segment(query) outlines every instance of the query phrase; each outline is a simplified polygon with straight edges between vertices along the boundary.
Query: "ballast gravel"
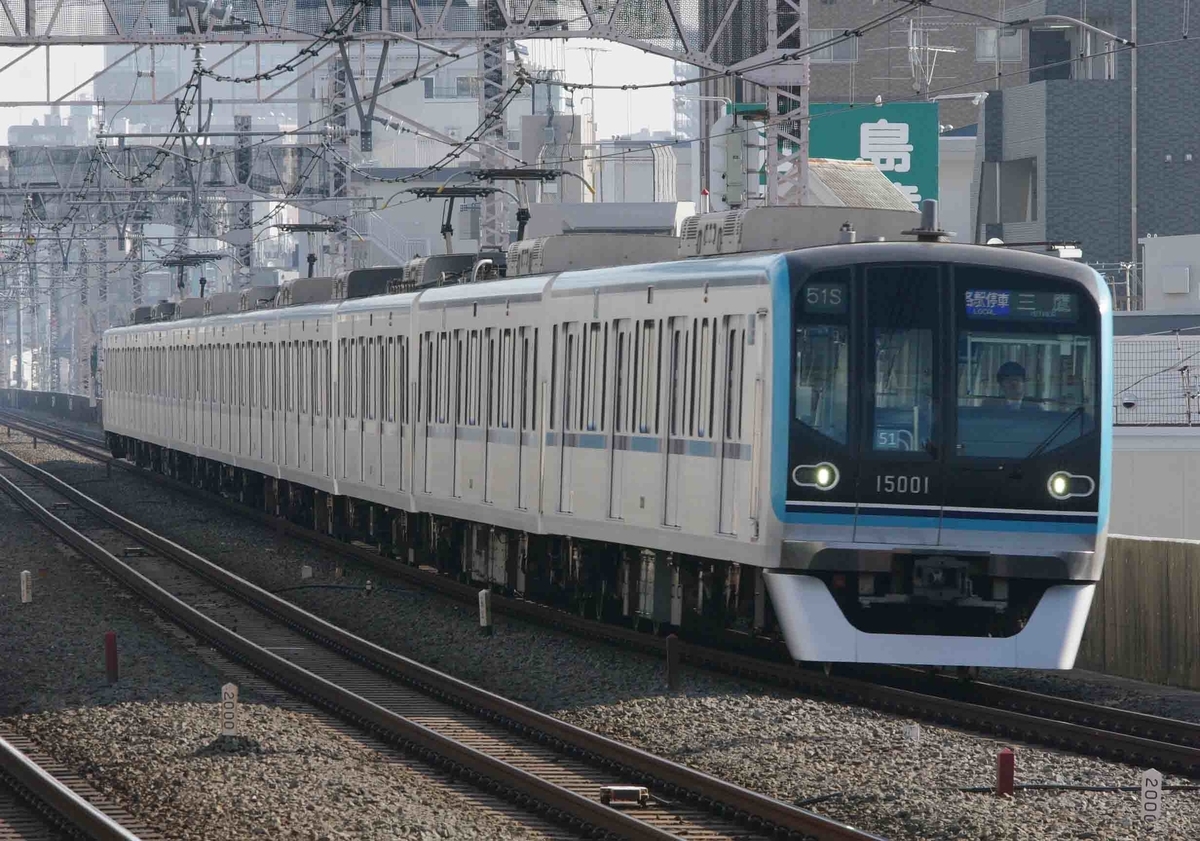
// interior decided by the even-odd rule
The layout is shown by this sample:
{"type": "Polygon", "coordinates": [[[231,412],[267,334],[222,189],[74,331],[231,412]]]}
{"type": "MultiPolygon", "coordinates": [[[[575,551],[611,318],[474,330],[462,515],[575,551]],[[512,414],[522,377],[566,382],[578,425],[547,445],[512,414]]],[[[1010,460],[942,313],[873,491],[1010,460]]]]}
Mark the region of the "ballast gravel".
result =
{"type": "Polygon", "coordinates": [[[421,839],[519,839],[537,837],[504,818],[475,809],[458,794],[430,784],[427,779],[304,714],[261,705],[242,704],[239,737],[213,737],[217,711],[214,704],[150,702],[32,714],[12,719],[12,725],[50,750],[59,759],[81,769],[99,790],[141,814],[156,816],[156,825],[169,838],[185,841],[237,841],[258,838],[334,841],[338,839],[421,839]]]}
{"type": "Polygon", "coordinates": [[[504,816],[509,806],[446,781],[440,774],[340,734],[325,718],[271,705],[295,701],[250,676],[162,620],[95,567],[30,520],[7,495],[0,493],[0,680],[0,716],[10,727],[34,739],[40,747],[167,838],[203,841],[243,841],[250,838],[341,839],[539,839],[547,837],[504,816]],[[223,740],[217,737],[219,688],[229,680],[240,685],[243,739],[223,740]],[[120,679],[110,685],[105,672],[104,634],[117,633],[120,679]],[[20,572],[31,572],[33,601],[21,602],[20,572]]]}
{"type": "MultiPolygon", "coordinates": [[[[1139,798],[1134,792],[1020,791],[1012,800],[961,791],[966,787],[994,785],[997,752],[1007,746],[1016,751],[1017,782],[1099,786],[1137,786],[1139,768],[990,739],[937,726],[921,725],[919,742],[904,738],[905,718],[800,696],[686,668],[682,692],[667,692],[662,661],[498,617],[494,637],[479,635],[475,609],[424,593],[300,542],[279,538],[272,530],[117,471],[105,482],[102,469],[79,457],[43,444],[37,450],[14,448],[67,480],[90,480],[87,492],[218,563],[377,643],[579,725],[771,795],[892,839],[1140,839],[1148,836],[1139,821],[1139,798]],[[301,565],[312,566],[313,579],[300,579],[301,565]],[[344,565],[344,577],[334,578],[334,569],[344,565]],[[368,578],[374,582],[373,593],[362,588],[368,578]]],[[[1152,837],[1200,839],[1200,793],[1168,791],[1164,801],[1165,820],[1152,837]]]]}

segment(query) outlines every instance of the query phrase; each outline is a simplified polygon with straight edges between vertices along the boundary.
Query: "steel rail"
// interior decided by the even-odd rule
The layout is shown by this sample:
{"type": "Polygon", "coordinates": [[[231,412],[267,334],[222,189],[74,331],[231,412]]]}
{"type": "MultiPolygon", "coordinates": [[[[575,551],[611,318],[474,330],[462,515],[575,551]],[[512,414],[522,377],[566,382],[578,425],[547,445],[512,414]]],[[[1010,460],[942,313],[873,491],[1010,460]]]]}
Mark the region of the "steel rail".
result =
{"type": "MultiPolygon", "coordinates": [[[[56,477],[2,449],[0,458],[31,476],[82,509],[259,610],[328,647],[432,695],[570,755],[580,757],[614,773],[628,773],[650,781],[653,789],[696,803],[745,824],[756,832],[822,839],[863,841],[877,837],[575,726],[449,676],[362,639],[261,588],[111,510],[56,477]]],[[[284,685],[425,750],[433,752],[600,829],[633,839],[675,838],[671,834],[454,741],[341,688],[318,675],[308,672],[223,626],[173,596],[54,515],[2,475],[0,487],[60,537],[184,627],[284,685]]]]}
{"type": "MultiPolygon", "coordinates": [[[[911,669],[877,669],[867,680],[796,667],[781,647],[732,633],[724,641],[747,650],[749,654],[690,642],[680,642],[681,660],[697,666],[787,686],[815,696],[867,706],[926,720],[1135,764],[1149,764],[1184,775],[1200,777],[1200,725],[1188,722],[995,685],[926,675],[911,669]]],[[[63,431],[20,417],[12,426],[60,445],[86,456],[113,464],[171,488],[194,494],[293,536],[460,601],[475,602],[479,589],[386,557],[372,550],[325,535],[286,519],[260,511],[108,455],[98,444],[80,445],[62,438],[63,431]]],[[[493,594],[493,611],[665,658],[665,641],[659,637],[580,617],[553,607],[493,594]]],[[[0,410],[0,422],[8,425],[13,416],[0,410]]]]}
{"type": "Polygon", "coordinates": [[[5,738],[0,737],[0,775],[11,784],[19,797],[49,812],[51,820],[76,832],[93,841],[139,841],[138,836],[130,832],[73,791],[5,738]]]}

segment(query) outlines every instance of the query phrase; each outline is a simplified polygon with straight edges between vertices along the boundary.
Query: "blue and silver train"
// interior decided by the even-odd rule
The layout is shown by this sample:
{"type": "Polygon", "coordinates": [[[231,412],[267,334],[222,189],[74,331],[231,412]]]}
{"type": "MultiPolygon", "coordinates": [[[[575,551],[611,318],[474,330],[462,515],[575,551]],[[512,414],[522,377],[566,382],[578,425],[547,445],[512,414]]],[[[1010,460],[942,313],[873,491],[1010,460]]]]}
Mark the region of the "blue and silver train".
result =
{"type": "Polygon", "coordinates": [[[128,326],[105,333],[107,438],[114,453],[341,536],[370,540],[392,554],[507,592],[649,627],[780,633],[798,661],[1070,668],[1104,560],[1109,480],[1111,324],[1107,287],[1093,271],[1062,259],[985,247],[913,242],[876,242],[556,273],[128,326]]]}
{"type": "Polygon", "coordinates": [[[1092,269],[1055,258],[974,246],[884,244],[816,249],[787,255],[788,285],[779,284],[774,315],[778,334],[791,340],[775,347],[773,429],[781,433],[772,439],[772,502],[782,530],[779,568],[767,574],[767,584],[794,658],[806,660],[1068,668],[1072,665],[1104,559],[1110,478],[1111,320],[1108,287],[1092,269]]]}

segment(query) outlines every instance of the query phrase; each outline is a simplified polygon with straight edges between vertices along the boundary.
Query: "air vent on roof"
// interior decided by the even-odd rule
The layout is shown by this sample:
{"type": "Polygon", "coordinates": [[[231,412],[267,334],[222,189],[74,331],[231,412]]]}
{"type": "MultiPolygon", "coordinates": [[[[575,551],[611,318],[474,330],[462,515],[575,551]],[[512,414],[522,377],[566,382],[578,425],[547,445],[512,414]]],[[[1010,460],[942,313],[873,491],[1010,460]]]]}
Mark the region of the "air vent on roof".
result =
{"type": "Polygon", "coordinates": [[[131,311],[130,318],[131,323],[136,324],[148,323],[152,320],[153,312],[153,307],[149,306],[140,306],[135,308],[131,311]]]}
{"type": "Polygon", "coordinates": [[[205,300],[204,315],[215,315],[233,313],[240,310],[242,296],[241,292],[224,292],[213,295],[205,300]]]}
{"type": "Polygon", "coordinates": [[[161,301],[153,307],[152,319],[155,321],[165,321],[174,319],[176,309],[176,303],[165,301],[161,301]]]}
{"type": "Polygon", "coordinates": [[[413,258],[404,268],[404,278],[403,285],[406,290],[415,290],[423,288],[469,281],[478,255],[473,254],[445,254],[413,258]]]}
{"type": "Polygon", "coordinates": [[[317,303],[331,301],[333,294],[333,279],[329,277],[295,278],[282,285],[275,301],[275,307],[286,307],[312,303],[317,303]]]}
{"type": "Polygon", "coordinates": [[[678,241],[675,237],[641,234],[564,234],[537,238],[515,243],[510,248],[508,258],[508,276],[512,277],[674,260],[677,255],[678,241]]]}
{"type": "Polygon", "coordinates": [[[914,210],[819,206],[776,206],[717,212],[688,218],[681,227],[682,233],[679,242],[679,257],[690,257],[793,249],[839,243],[844,223],[849,223],[861,242],[876,239],[899,240],[903,232],[918,223],[921,216],[914,210]]]}
{"type": "Polygon", "coordinates": [[[239,310],[245,312],[270,307],[273,303],[279,291],[279,286],[254,286],[241,291],[239,310]]]}
{"type": "Polygon", "coordinates": [[[197,297],[192,297],[185,299],[179,303],[176,312],[176,318],[179,319],[201,317],[204,313],[205,299],[197,297]]]}
{"type": "Polygon", "coordinates": [[[333,296],[335,300],[343,300],[359,298],[388,293],[393,283],[403,279],[404,267],[373,267],[353,270],[338,274],[335,278],[333,296]]]}

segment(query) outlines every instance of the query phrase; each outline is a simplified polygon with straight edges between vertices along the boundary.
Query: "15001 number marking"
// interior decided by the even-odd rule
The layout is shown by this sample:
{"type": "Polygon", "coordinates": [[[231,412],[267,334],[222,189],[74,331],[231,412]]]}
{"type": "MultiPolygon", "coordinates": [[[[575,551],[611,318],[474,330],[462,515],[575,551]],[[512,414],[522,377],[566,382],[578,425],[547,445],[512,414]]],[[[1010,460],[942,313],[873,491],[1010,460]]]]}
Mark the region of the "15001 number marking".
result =
{"type": "Polygon", "coordinates": [[[929,476],[885,475],[877,475],[876,488],[877,492],[882,493],[913,494],[928,494],[930,480],[929,476]]]}

